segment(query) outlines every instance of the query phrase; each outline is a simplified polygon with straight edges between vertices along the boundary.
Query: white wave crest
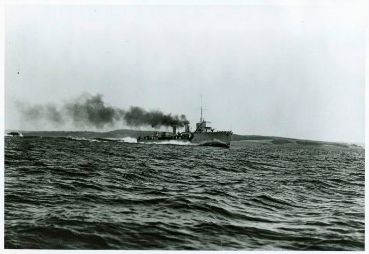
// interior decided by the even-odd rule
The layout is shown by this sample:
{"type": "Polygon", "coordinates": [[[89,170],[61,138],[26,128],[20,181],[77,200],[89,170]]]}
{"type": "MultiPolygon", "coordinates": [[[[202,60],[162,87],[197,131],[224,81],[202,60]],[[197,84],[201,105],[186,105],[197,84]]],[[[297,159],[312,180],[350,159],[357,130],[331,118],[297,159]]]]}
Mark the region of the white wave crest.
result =
{"type": "Polygon", "coordinates": [[[69,139],[81,141],[91,141],[91,139],[82,137],[68,136],[67,138],[69,139]]]}
{"type": "Polygon", "coordinates": [[[125,137],[118,140],[122,141],[120,142],[131,143],[137,143],[137,139],[132,137],[125,137]]]}

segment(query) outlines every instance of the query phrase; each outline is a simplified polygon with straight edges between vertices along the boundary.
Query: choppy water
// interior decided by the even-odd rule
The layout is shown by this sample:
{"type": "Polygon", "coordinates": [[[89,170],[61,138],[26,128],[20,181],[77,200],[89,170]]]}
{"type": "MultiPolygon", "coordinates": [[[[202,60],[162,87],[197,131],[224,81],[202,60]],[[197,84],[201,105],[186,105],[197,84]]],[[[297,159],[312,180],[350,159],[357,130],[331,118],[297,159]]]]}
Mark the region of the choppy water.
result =
{"type": "Polygon", "coordinates": [[[208,147],[126,143],[117,141],[111,142],[57,138],[34,138],[6,137],[5,142],[5,248],[92,249],[148,249],[267,250],[291,249],[298,250],[364,250],[364,149],[356,147],[316,146],[289,144],[282,145],[244,142],[235,142],[230,149],[208,147]]]}

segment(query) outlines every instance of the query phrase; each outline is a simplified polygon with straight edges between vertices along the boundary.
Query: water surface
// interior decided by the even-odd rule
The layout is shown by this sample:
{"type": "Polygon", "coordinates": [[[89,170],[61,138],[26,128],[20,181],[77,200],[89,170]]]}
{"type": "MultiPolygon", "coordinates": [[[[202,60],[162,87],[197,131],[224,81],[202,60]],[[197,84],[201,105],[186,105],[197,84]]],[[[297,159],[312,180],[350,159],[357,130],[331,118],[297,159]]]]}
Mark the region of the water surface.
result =
{"type": "Polygon", "coordinates": [[[5,248],[50,249],[124,249],[271,250],[364,250],[364,148],[324,145],[279,144],[250,142],[233,142],[230,149],[210,147],[128,143],[124,142],[87,139],[24,137],[5,137],[5,248]]]}

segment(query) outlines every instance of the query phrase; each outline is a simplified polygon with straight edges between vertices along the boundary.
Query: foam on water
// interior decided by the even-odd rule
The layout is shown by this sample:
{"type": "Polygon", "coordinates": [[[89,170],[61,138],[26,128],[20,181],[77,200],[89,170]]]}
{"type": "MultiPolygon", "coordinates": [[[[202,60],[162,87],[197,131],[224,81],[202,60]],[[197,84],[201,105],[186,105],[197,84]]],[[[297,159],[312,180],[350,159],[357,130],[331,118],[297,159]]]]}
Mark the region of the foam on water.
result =
{"type": "Polygon", "coordinates": [[[126,143],[137,143],[137,138],[129,137],[125,137],[121,139],[120,140],[126,143]]]}
{"type": "Polygon", "coordinates": [[[94,139],[82,137],[68,136],[67,138],[72,140],[81,141],[91,141],[94,139]]]}

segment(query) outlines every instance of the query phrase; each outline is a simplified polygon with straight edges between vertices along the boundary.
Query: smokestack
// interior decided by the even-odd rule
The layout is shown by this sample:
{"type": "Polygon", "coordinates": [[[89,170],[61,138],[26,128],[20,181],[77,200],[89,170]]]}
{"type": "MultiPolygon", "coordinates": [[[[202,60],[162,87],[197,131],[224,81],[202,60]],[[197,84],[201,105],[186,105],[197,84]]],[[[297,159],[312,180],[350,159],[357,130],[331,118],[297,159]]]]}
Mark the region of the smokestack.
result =
{"type": "Polygon", "coordinates": [[[173,130],[173,135],[176,135],[176,126],[172,126],[173,130]]]}
{"type": "Polygon", "coordinates": [[[188,123],[186,123],[185,126],[185,132],[188,133],[190,132],[190,127],[188,123]]]}

